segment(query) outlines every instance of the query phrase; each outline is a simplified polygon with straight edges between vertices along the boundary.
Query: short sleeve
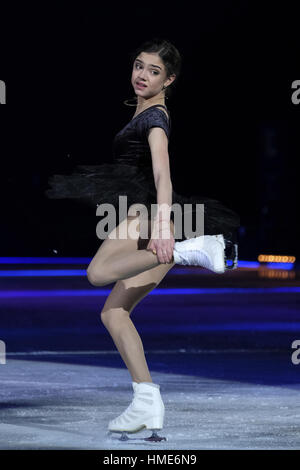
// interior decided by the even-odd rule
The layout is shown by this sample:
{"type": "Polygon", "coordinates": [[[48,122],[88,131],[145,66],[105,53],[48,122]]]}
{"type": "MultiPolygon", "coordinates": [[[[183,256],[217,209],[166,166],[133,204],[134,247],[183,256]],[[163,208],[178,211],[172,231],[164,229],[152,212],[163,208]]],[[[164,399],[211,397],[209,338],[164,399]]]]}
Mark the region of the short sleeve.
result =
{"type": "Polygon", "coordinates": [[[145,113],[143,117],[142,115],[139,124],[140,130],[144,138],[148,138],[148,134],[150,129],[155,127],[159,127],[163,129],[169,140],[170,131],[170,127],[168,118],[165,113],[165,112],[157,108],[153,108],[145,113]]]}

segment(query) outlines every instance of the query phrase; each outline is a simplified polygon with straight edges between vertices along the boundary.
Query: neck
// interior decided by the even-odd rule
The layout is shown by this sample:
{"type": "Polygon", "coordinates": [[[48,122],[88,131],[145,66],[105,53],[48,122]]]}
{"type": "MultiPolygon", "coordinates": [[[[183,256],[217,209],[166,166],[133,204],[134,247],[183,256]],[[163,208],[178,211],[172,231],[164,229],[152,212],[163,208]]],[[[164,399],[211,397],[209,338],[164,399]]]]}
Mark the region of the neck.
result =
{"type": "Polygon", "coordinates": [[[146,99],[142,97],[138,96],[136,110],[139,111],[143,110],[155,104],[161,104],[165,106],[165,97],[163,96],[155,96],[151,98],[147,99],[146,99]]]}

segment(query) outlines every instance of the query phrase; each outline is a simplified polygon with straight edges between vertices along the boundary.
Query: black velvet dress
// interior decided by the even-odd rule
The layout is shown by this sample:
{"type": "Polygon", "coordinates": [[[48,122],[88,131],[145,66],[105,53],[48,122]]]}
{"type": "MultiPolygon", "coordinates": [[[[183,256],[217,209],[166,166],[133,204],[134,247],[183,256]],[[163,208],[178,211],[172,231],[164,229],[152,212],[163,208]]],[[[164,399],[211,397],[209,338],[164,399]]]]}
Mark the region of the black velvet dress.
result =
{"type": "MultiPolygon", "coordinates": [[[[105,203],[113,204],[118,215],[116,220],[119,221],[119,196],[122,195],[127,196],[127,209],[134,203],[143,203],[151,215],[151,204],[157,204],[157,196],[153,174],[151,152],[147,137],[150,128],[159,127],[163,129],[169,139],[171,127],[171,121],[160,107],[168,108],[162,105],[153,105],[138,114],[122,129],[116,134],[113,143],[113,162],[97,165],[77,165],[74,172],[69,175],[52,175],[48,181],[50,187],[45,193],[48,198],[59,199],[76,199],[95,206],[95,212],[98,205],[105,203]]],[[[182,217],[189,213],[194,222],[197,211],[201,210],[204,215],[204,227],[199,235],[206,234],[210,235],[223,233],[228,240],[237,241],[236,231],[240,224],[240,218],[235,212],[217,200],[199,196],[186,196],[178,194],[173,188],[172,199],[172,204],[179,204],[182,209],[182,217]],[[199,208],[195,204],[205,204],[199,208]]],[[[182,230],[182,234],[176,233],[176,222],[175,224],[175,241],[180,241],[190,237],[182,230]]],[[[171,218],[174,222],[174,215],[171,211],[171,218]]]]}

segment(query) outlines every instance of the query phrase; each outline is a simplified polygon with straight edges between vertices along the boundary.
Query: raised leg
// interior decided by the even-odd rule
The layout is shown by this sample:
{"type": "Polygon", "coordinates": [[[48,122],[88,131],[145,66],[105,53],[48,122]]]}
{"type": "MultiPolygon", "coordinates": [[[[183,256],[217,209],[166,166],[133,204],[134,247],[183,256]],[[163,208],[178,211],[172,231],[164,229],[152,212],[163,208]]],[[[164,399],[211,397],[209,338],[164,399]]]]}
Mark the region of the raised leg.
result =
{"type": "MultiPolygon", "coordinates": [[[[150,239],[149,237],[145,239],[140,237],[140,226],[138,217],[131,217],[129,216],[117,226],[102,243],[96,254],[87,268],[87,277],[91,284],[95,286],[103,286],[117,281],[131,278],[143,272],[157,267],[163,263],[158,262],[158,257],[150,250],[146,249],[150,239]]],[[[174,260],[169,263],[163,265],[169,270],[174,266],[175,262],[174,260]]],[[[151,235],[150,221],[148,221],[148,230],[149,236],[151,235]]],[[[174,226],[171,220],[171,229],[174,235],[174,226]]]]}

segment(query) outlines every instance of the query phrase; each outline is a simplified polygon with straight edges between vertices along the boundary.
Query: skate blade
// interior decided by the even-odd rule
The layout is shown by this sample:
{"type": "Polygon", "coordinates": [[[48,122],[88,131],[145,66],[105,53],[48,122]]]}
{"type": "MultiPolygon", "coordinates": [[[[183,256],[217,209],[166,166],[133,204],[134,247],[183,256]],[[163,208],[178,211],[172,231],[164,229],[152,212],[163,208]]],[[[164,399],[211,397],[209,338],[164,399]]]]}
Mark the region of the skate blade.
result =
{"type": "Polygon", "coordinates": [[[218,270],[214,270],[215,273],[219,274],[223,274],[227,271],[236,269],[238,266],[238,244],[233,242],[225,237],[225,239],[222,233],[217,235],[213,235],[214,238],[222,244],[224,251],[224,269],[218,270]],[[228,264],[228,260],[232,262],[232,264],[228,264]]]}
{"type": "Polygon", "coordinates": [[[137,441],[156,442],[167,441],[166,437],[160,436],[155,432],[153,431],[151,436],[150,436],[146,438],[137,437],[135,438],[129,438],[126,434],[126,432],[123,432],[121,437],[117,440],[124,441],[137,441]]]}
{"type": "Polygon", "coordinates": [[[231,241],[232,240],[225,239],[226,248],[225,251],[225,267],[226,271],[229,270],[233,270],[237,268],[238,266],[238,244],[231,241]],[[232,261],[232,265],[228,265],[227,261],[232,261]]]}
{"type": "MultiPolygon", "coordinates": [[[[152,435],[146,438],[138,437],[128,437],[126,433],[131,434],[134,432],[132,431],[109,431],[109,433],[114,433],[112,432],[121,433],[121,437],[117,439],[122,442],[127,441],[137,441],[156,442],[167,441],[167,437],[159,436],[156,431],[152,431],[152,435]]],[[[144,428],[145,427],[138,429],[140,430],[144,428]]],[[[137,432],[138,431],[133,431],[135,432],[137,432]]]]}
{"type": "Polygon", "coordinates": [[[153,431],[152,435],[150,437],[146,438],[144,438],[145,441],[152,442],[160,442],[164,440],[164,441],[168,440],[164,437],[160,436],[155,432],[153,431]]]}

